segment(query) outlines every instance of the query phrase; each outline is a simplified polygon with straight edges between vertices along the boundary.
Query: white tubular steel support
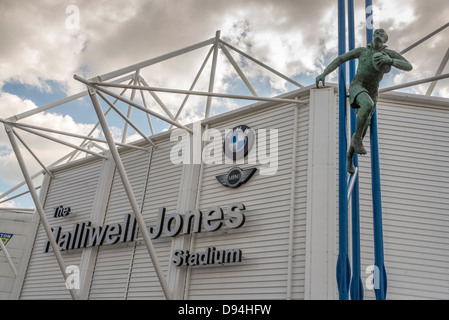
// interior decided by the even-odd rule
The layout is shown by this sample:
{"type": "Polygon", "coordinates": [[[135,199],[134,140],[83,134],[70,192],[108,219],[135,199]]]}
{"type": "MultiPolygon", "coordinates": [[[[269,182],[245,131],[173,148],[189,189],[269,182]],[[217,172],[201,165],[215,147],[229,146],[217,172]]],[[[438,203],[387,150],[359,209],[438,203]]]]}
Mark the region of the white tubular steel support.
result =
{"type": "Polygon", "coordinates": [[[125,120],[125,122],[129,124],[133,128],[147,141],[153,146],[155,146],[155,143],[146,136],[130,119],[126,116],[111,102],[100,92],[98,92],[98,95],[119,115],[125,120]]]}
{"type": "MultiPolygon", "coordinates": [[[[130,119],[132,114],[132,109],[133,109],[132,105],[128,105],[128,111],[126,117],[124,117],[125,121],[124,130],[123,128],[122,136],[122,140],[121,142],[125,144],[126,143],[128,131],[129,123],[125,118],[130,119]]],[[[137,80],[139,77],[140,69],[138,69],[135,74],[133,80],[133,84],[136,85],[137,85],[137,80]]],[[[130,100],[134,102],[136,90],[132,90],[130,100]]]]}
{"type": "Polygon", "coordinates": [[[271,72],[276,75],[291,83],[300,88],[303,88],[304,86],[286,76],[256,59],[250,56],[242,51],[231,45],[227,43],[222,40],[219,42],[236,52],[248,59],[252,61],[271,72]]]}
{"type": "Polygon", "coordinates": [[[35,159],[41,166],[47,174],[51,177],[54,177],[48,169],[37,156],[32,150],[25,142],[17,133],[17,132],[12,129],[12,130],[14,134],[17,138],[28,151],[35,159]]]}
{"type": "Polygon", "coordinates": [[[258,96],[257,92],[255,90],[252,86],[243,72],[237,64],[236,62],[225,46],[220,44],[221,46],[222,51],[225,55],[238,74],[249,90],[254,96],[258,96]]]}
{"type": "MultiPolygon", "coordinates": [[[[13,116],[12,118],[16,121],[26,118],[31,116],[48,110],[66,103],[76,100],[85,96],[87,96],[87,91],[82,91],[84,92],[81,92],[54,102],[48,104],[34,109],[29,110],[17,115],[13,116]]],[[[120,83],[123,81],[129,80],[132,76],[133,75],[128,75],[126,76],[121,78],[114,81],[112,82],[116,83],[120,83]]]]}
{"type": "Polygon", "coordinates": [[[386,92],[405,88],[421,84],[427,83],[444,79],[449,78],[449,73],[448,73],[438,76],[431,77],[420,80],[410,82],[385,88],[379,90],[379,93],[383,93],[386,92]]]}
{"type": "MultiPolygon", "coordinates": [[[[443,59],[440,64],[435,75],[436,76],[437,76],[441,75],[449,60],[449,48],[448,48],[443,59]]],[[[426,93],[427,96],[430,96],[432,93],[437,83],[437,81],[433,81],[429,87],[426,93]]]]}
{"type": "Polygon", "coordinates": [[[67,146],[81,151],[87,153],[91,154],[95,156],[103,159],[107,159],[107,157],[89,150],[75,145],[67,142],[47,135],[24,127],[21,127],[20,129],[36,135],[41,137],[67,146]]]}
{"type": "MultiPolygon", "coordinates": [[[[1,199],[0,204],[12,200],[21,196],[29,193],[29,191],[25,191],[21,193],[13,196],[4,200],[2,200],[1,199]]],[[[38,186],[37,188],[36,186],[36,190],[40,189],[41,187],[42,186],[38,186]]]]}
{"type": "Polygon", "coordinates": [[[400,52],[401,56],[402,55],[414,48],[422,43],[440,32],[446,28],[449,27],[449,23],[446,23],[446,24],[429,34],[416,42],[400,52]]]}
{"type": "MultiPolygon", "coordinates": [[[[189,91],[192,91],[194,88],[202,72],[210,57],[210,56],[214,50],[214,47],[211,47],[198,72],[191,85],[189,89],[189,91]]],[[[184,99],[174,118],[174,119],[176,122],[181,113],[190,96],[190,94],[187,94],[184,99]]],[[[173,126],[172,124],[169,129],[170,131],[173,127],[173,126]]]]}
{"type": "MultiPolygon", "coordinates": [[[[34,125],[24,124],[15,123],[14,125],[19,129],[23,127],[33,129],[45,131],[57,134],[69,136],[86,140],[82,143],[87,143],[87,140],[94,141],[102,143],[107,143],[106,141],[98,138],[94,138],[89,136],[85,136],[73,133],[56,130],[52,129],[35,126],[34,125]]],[[[149,151],[148,149],[128,144],[116,143],[117,145],[122,146],[128,148],[145,151],[149,151]]]]}
{"type": "MultiPolygon", "coordinates": [[[[146,115],[150,130],[152,135],[154,135],[154,132],[150,116],[147,112],[146,115]]],[[[146,109],[149,109],[146,103],[146,99],[145,98],[142,90],[140,90],[141,97],[143,104],[146,109]]],[[[138,85],[141,85],[140,79],[138,82],[138,85]]]]}
{"type": "MultiPolygon", "coordinates": [[[[173,89],[154,87],[141,86],[125,85],[110,83],[90,83],[86,80],[80,80],[83,79],[75,75],[75,79],[76,79],[89,85],[92,85],[98,89],[98,90],[111,95],[111,96],[116,97],[117,95],[110,91],[105,91],[104,87],[119,88],[135,89],[151,91],[171,93],[180,94],[190,95],[207,96],[224,98],[235,99],[249,100],[256,101],[262,101],[284,103],[292,103],[294,104],[298,102],[293,99],[276,98],[255,96],[241,95],[221,93],[213,93],[201,91],[194,91],[178,89],[173,89]]],[[[167,118],[163,117],[159,115],[155,115],[163,120],[168,122],[167,118]]],[[[119,99],[125,102],[129,102],[129,100],[125,98],[121,98],[119,99]]],[[[138,105],[135,106],[138,108],[145,109],[138,105]]],[[[146,110],[145,112],[152,114],[151,111],[146,110]]]]}
{"type": "MultiPolygon", "coordinates": [[[[166,122],[174,125],[179,128],[183,129],[193,134],[192,130],[182,125],[177,122],[170,119],[143,107],[136,103],[118,95],[111,91],[101,87],[107,85],[102,83],[98,84],[91,83],[87,80],[80,77],[75,74],[73,78],[104,93],[122,101],[133,106],[138,109],[143,111],[166,122]]],[[[126,88],[130,88],[143,89],[138,86],[126,86],[126,88]]],[[[143,87],[146,88],[148,87],[143,87]]]]}
{"type": "Polygon", "coordinates": [[[102,81],[106,81],[114,78],[149,66],[178,56],[201,48],[208,45],[212,44],[214,41],[214,37],[205,41],[199,43],[170,53],[135,64],[103,75],[96,77],[102,81]]]}
{"type": "MultiPolygon", "coordinates": [[[[155,92],[149,91],[150,94],[164,111],[168,116],[170,119],[175,120],[176,120],[173,115],[168,109],[161,99],[159,97],[155,92]]],[[[148,86],[148,84],[145,80],[144,78],[140,77],[139,79],[144,86],[148,86]]]]}
{"type": "Polygon", "coordinates": [[[162,270],[158,261],[154,247],[144,221],[138,204],[126,172],[117,149],[109,127],[105,118],[99,101],[95,89],[89,86],[88,87],[89,95],[102,128],[105,137],[108,143],[110,151],[120,177],[140,230],[158,278],[166,299],[168,300],[172,300],[172,295],[169,290],[168,285],[162,270]]]}
{"type": "MultiPolygon", "coordinates": [[[[212,64],[210,76],[210,79],[208,93],[212,93],[214,89],[214,85],[216,70],[217,61],[219,46],[220,34],[220,30],[218,30],[217,32],[216,30],[216,35],[214,41],[214,48],[212,64]]],[[[205,119],[209,118],[211,105],[212,101],[212,96],[208,96],[207,99],[205,113],[205,119]]]]}
{"type": "Polygon", "coordinates": [[[4,254],[15,276],[16,278],[18,274],[16,267],[15,269],[15,267],[13,262],[2,240],[0,240],[0,242],[1,252],[2,250],[4,254]]]}
{"type": "MultiPolygon", "coordinates": [[[[50,243],[52,249],[55,255],[58,264],[62,273],[64,280],[67,280],[66,267],[64,261],[60,252],[60,249],[54,238],[51,228],[49,224],[42,205],[40,201],[31,178],[26,167],[22,154],[18,145],[14,133],[13,135],[12,127],[8,125],[5,125],[5,129],[16,157],[19,165],[22,172],[36,208],[45,231],[50,243]]],[[[73,300],[78,300],[77,294],[74,289],[68,289],[73,300]]]]}

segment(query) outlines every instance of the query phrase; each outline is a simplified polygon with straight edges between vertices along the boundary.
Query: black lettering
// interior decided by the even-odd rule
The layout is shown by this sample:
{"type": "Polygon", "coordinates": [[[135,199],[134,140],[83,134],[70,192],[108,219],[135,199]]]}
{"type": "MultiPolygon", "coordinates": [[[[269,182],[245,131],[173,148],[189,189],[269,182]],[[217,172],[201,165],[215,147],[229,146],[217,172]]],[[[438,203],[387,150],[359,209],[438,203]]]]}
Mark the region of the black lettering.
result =
{"type": "Polygon", "coordinates": [[[174,213],[167,216],[164,223],[164,231],[165,235],[170,237],[177,236],[181,230],[183,222],[183,220],[181,216],[177,213],[174,213]]]}
{"type": "Polygon", "coordinates": [[[241,259],[242,253],[240,249],[231,249],[225,251],[224,263],[230,263],[237,262],[241,262],[241,259]]]}
{"type": "Polygon", "coordinates": [[[69,215],[71,211],[71,208],[70,207],[66,207],[62,209],[62,215],[65,216],[69,215]]]}
{"type": "Polygon", "coordinates": [[[183,233],[185,234],[189,234],[190,232],[194,232],[198,233],[201,232],[202,214],[200,210],[193,210],[187,211],[184,217],[184,226],[183,233]],[[194,222],[193,226],[193,230],[192,227],[192,221],[194,222]]]}
{"type": "Polygon", "coordinates": [[[156,228],[150,227],[148,230],[149,234],[151,239],[157,239],[161,235],[163,227],[163,223],[165,216],[166,209],[164,208],[160,208],[159,211],[158,217],[157,219],[156,228]]]}
{"type": "Polygon", "coordinates": [[[116,244],[120,239],[121,229],[121,225],[117,223],[112,223],[114,224],[110,224],[106,233],[105,240],[106,244],[116,244]]]}
{"type": "Polygon", "coordinates": [[[87,242],[89,235],[89,234],[91,231],[90,227],[91,223],[89,220],[88,222],[84,224],[82,236],[80,242],[80,248],[83,248],[87,247],[87,242]]]}
{"type": "MultiPolygon", "coordinates": [[[[58,243],[60,234],[61,232],[61,227],[58,227],[54,232],[53,228],[51,229],[53,233],[53,237],[55,238],[56,243],[58,243]]],[[[47,240],[46,243],[44,247],[44,252],[47,253],[51,245],[50,241],[47,236],[47,240]]]]}
{"type": "Polygon", "coordinates": [[[61,250],[67,250],[69,246],[71,237],[71,233],[69,232],[62,232],[59,239],[58,245],[59,245],[61,250]]]}
{"type": "Polygon", "coordinates": [[[106,232],[109,226],[107,225],[105,226],[100,226],[91,229],[91,232],[89,236],[88,244],[89,248],[91,246],[102,245],[105,238],[106,232]]]}
{"type": "Polygon", "coordinates": [[[70,244],[68,248],[69,249],[75,249],[76,241],[78,237],[78,233],[80,225],[78,222],[77,224],[75,224],[73,229],[71,239],[70,244]]]}
{"type": "Polygon", "coordinates": [[[184,253],[183,250],[178,250],[180,249],[176,250],[173,253],[172,263],[176,266],[181,266],[183,264],[182,253],[184,253]]]}
{"type": "Polygon", "coordinates": [[[225,220],[225,225],[230,228],[234,229],[235,228],[240,228],[245,222],[245,215],[239,210],[245,210],[245,208],[244,204],[240,203],[236,203],[231,205],[229,209],[226,211],[225,220]]]}
{"type": "Polygon", "coordinates": [[[223,222],[218,220],[223,220],[223,212],[221,208],[219,207],[213,207],[206,212],[203,223],[204,229],[207,231],[216,231],[222,226],[223,222]]]}

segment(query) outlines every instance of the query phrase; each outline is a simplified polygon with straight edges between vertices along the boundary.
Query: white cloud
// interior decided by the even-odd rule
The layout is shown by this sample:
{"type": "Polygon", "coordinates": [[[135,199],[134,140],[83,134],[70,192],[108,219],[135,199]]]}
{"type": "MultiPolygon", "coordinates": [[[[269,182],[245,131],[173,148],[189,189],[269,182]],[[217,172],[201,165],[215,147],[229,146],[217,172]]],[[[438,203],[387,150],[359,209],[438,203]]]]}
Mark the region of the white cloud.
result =
{"type": "MultiPolygon", "coordinates": [[[[50,112],[36,114],[21,122],[45,128],[51,128],[56,130],[74,133],[78,134],[87,135],[94,125],[77,123],[69,116],[50,112]]],[[[49,165],[74,149],[26,132],[19,129],[14,129],[18,134],[40,159],[44,164],[49,165]]],[[[0,175],[2,180],[12,184],[21,182],[23,178],[15,156],[10,147],[10,142],[3,128],[0,129],[0,145],[6,146],[0,156],[0,175]]],[[[0,118],[5,118],[9,116],[33,109],[37,107],[31,100],[24,100],[14,95],[0,91],[0,118]]],[[[21,150],[31,174],[41,170],[40,166],[23,146],[21,150]]],[[[62,135],[57,135],[46,132],[41,132],[48,135],[70,143],[79,145],[82,140],[62,135]]],[[[98,132],[93,136],[98,136],[98,132]]]]}
{"type": "MultiPolygon", "coordinates": [[[[296,0],[213,0],[130,0],[126,2],[116,0],[56,2],[49,0],[32,1],[16,0],[1,0],[0,5],[0,90],[4,84],[10,82],[34,86],[45,92],[51,92],[52,88],[49,81],[54,82],[68,94],[84,90],[85,86],[73,80],[73,73],[89,78],[99,75],[185,47],[213,37],[216,30],[221,30],[222,39],[288,76],[307,75],[312,77],[323,70],[329,58],[337,57],[337,2],[333,0],[300,1],[296,0]],[[78,5],[80,17],[79,29],[66,29],[67,5],[78,5]]],[[[376,1],[375,24],[387,30],[390,37],[389,48],[399,51],[447,22],[449,11],[446,0],[422,1],[418,0],[376,1]]],[[[208,47],[144,69],[141,73],[150,86],[188,89],[208,51],[208,47]]],[[[396,84],[433,75],[447,49],[448,28],[440,34],[404,55],[415,66],[411,73],[401,73],[394,78],[396,84]]],[[[26,119],[32,124],[86,134],[93,125],[78,123],[68,116],[59,115],[55,109],[26,119]]],[[[285,80],[274,77],[267,80],[269,73],[236,54],[231,52],[253,85],[270,83],[273,89],[266,94],[276,94],[287,89],[285,80]]],[[[0,129],[0,176],[10,182],[18,182],[21,177],[4,133],[0,129]]],[[[28,100],[0,91],[0,118],[4,118],[36,107],[39,102],[28,100]]],[[[214,91],[224,92],[237,89],[235,71],[220,52],[214,91]]],[[[22,133],[30,146],[38,146],[38,154],[46,161],[54,160],[69,150],[54,143],[22,133]]],[[[181,115],[181,122],[185,124],[202,118],[206,97],[191,96],[181,115]]],[[[364,46],[365,38],[363,2],[356,2],[356,46],[364,46]]],[[[158,94],[172,114],[176,113],[185,96],[158,94]]],[[[213,108],[229,110],[237,107],[241,102],[214,98],[213,108]]],[[[194,90],[208,91],[210,60],[194,90]]],[[[164,113],[155,101],[146,93],[146,101],[155,112],[164,113]]],[[[435,92],[443,96],[449,96],[446,86],[437,85],[435,92]]],[[[41,169],[28,154],[26,158],[33,170],[41,169]]],[[[327,82],[336,81],[335,74],[330,74],[327,82]]],[[[122,135],[114,129],[115,136],[120,140],[122,135]]],[[[412,90],[423,93],[424,86],[412,90]]],[[[78,144],[79,139],[65,139],[78,144]]],[[[135,134],[131,139],[139,138],[135,134]]]]}

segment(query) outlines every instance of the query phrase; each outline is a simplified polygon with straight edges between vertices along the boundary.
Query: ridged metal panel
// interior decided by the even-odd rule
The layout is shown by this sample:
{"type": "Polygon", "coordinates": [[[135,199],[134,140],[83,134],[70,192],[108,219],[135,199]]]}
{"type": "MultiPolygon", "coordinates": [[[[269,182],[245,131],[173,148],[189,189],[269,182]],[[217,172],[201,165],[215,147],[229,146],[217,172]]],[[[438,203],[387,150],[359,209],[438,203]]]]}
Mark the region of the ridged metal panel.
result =
{"type": "MultiPolygon", "coordinates": [[[[134,251],[132,244],[118,244],[114,245],[105,245],[98,247],[89,296],[90,300],[99,299],[125,299],[127,292],[127,286],[129,275],[129,269],[133,259],[134,251]]],[[[141,205],[143,198],[143,194],[147,179],[148,167],[151,153],[139,151],[132,151],[121,154],[121,158],[134,193],[139,205],[141,205]]],[[[122,223],[125,214],[132,214],[132,209],[125,191],[120,177],[117,171],[115,171],[104,220],[103,224],[122,223]]]]}
{"type": "MultiPolygon", "coordinates": [[[[81,166],[77,166],[67,170],[56,172],[50,183],[44,207],[45,212],[50,225],[53,227],[61,226],[63,231],[71,231],[74,224],[81,222],[88,221],[90,217],[102,164],[101,160],[81,166]],[[56,218],[53,215],[54,207],[61,205],[71,207],[72,212],[69,216],[56,218]]],[[[20,299],[71,299],[69,292],[66,288],[62,274],[52,251],[44,254],[43,250],[47,237],[41,223],[40,223],[23,283],[20,299]]],[[[61,252],[66,265],[75,265],[79,266],[81,257],[82,250],[72,250],[65,252],[61,252]]]]}
{"type": "MultiPolygon", "coordinates": [[[[201,252],[210,247],[214,247],[218,250],[233,249],[241,249],[243,254],[242,262],[230,265],[195,266],[190,268],[190,277],[188,291],[188,299],[285,299],[287,290],[287,275],[289,226],[292,146],[294,109],[290,104],[240,116],[236,119],[222,123],[211,128],[219,129],[224,137],[224,130],[243,124],[248,125],[256,131],[260,129],[279,129],[278,169],[275,176],[260,175],[260,164],[254,165],[250,164],[236,165],[242,168],[258,167],[259,171],[244,185],[237,189],[227,188],[218,183],[215,176],[225,174],[233,165],[227,164],[205,165],[200,198],[199,209],[205,210],[213,206],[219,206],[224,209],[234,202],[243,202],[246,207],[245,213],[246,223],[239,229],[228,229],[224,226],[218,231],[195,234],[193,252],[201,252]]],[[[296,190],[303,190],[296,193],[295,230],[303,230],[294,236],[293,285],[294,296],[300,297],[304,291],[304,261],[305,247],[305,225],[306,173],[301,171],[307,169],[307,155],[300,153],[306,151],[308,122],[303,118],[307,116],[307,107],[302,107],[299,118],[298,169],[296,190]]]]}
{"type": "MultiPolygon", "coordinates": [[[[449,184],[449,125],[449,108],[420,105],[400,104],[393,101],[380,101],[378,108],[378,116],[383,224],[385,264],[388,282],[387,299],[449,299],[449,200],[448,196],[449,184]]],[[[365,272],[367,266],[374,264],[374,255],[372,221],[370,158],[369,154],[359,158],[360,168],[361,260],[362,282],[370,275],[365,272]]],[[[365,288],[365,299],[375,299],[374,292],[365,288]]],[[[369,131],[364,142],[369,153],[369,131]]]]}
{"type": "MultiPolygon", "coordinates": [[[[177,206],[182,170],[182,166],[172,164],[170,157],[170,151],[175,143],[168,140],[159,144],[153,153],[142,213],[144,219],[146,223],[147,227],[156,225],[155,224],[159,208],[164,207],[167,209],[167,214],[174,212],[177,206]]],[[[157,277],[147,249],[143,241],[139,240],[136,245],[128,287],[127,299],[164,299],[164,295],[157,277]]],[[[162,236],[158,239],[154,239],[153,243],[159,263],[166,277],[170,261],[171,247],[172,239],[162,236]]],[[[140,234],[137,239],[141,239],[140,234]]]]}

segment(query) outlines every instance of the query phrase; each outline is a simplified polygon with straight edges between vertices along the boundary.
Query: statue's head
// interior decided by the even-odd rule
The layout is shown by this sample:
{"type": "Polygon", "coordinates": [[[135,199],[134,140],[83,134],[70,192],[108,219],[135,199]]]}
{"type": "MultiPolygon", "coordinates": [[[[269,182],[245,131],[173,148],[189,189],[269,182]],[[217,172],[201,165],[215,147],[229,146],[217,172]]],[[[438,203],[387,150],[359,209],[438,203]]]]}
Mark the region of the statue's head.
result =
{"type": "Polygon", "coordinates": [[[373,42],[375,38],[379,39],[384,45],[388,40],[388,36],[384,29],[375,29],[373,33],[373,42]]]}

